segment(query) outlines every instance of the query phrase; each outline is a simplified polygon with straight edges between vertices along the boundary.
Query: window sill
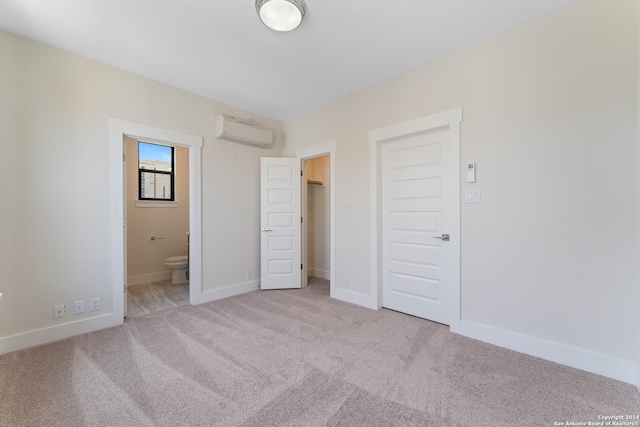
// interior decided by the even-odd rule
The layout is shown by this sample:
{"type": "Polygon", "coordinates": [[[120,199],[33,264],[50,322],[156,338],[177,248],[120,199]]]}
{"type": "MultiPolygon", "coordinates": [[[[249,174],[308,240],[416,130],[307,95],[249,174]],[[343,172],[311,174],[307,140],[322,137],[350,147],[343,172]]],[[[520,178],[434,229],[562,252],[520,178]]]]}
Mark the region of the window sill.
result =
{"type": "Polygon", "coordinates": [[[179,208],[179,203],[174,201],[136,201],[136,207],[141,208],[179,208]]]}

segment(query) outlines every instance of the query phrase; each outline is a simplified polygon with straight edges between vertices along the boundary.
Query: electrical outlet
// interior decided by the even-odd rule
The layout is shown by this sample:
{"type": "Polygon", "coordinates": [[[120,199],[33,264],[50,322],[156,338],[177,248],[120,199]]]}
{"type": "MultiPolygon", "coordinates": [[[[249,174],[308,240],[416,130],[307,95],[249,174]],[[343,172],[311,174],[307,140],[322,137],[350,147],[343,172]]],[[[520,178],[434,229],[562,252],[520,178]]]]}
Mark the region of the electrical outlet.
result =
{"type": "Polygon", "coordinates": [[[90,310],[92,311],[96,311],[101,309],[101,306],[100,297],[96,297],[98,298],[92,298],[90,301],[90,310]]]}
{"type": "Polygon", "coordinates": [[[250,279],[252,276],[252,271],[251,269],[247,269],[246,272],[246,279],[250,279]]]}
{"type": "Polygon", "coordinates": [[[53,318],[60,318],[65,316],[65,306],[63,305],[55,305],[53,309],[53,318]]]}
{"type": "Polygon", "coordinates": [[[344,278],[343,283],[345,288],[348,288],[350,284],[350,281],[349,276],[344,276],[344,278]]]}
{"type": "Polygon", "coordinates": [[[85,301],[83,300],[79,301],[75,301],[74,304],[74,314],[80,314],[85,312],[85,301]]]}

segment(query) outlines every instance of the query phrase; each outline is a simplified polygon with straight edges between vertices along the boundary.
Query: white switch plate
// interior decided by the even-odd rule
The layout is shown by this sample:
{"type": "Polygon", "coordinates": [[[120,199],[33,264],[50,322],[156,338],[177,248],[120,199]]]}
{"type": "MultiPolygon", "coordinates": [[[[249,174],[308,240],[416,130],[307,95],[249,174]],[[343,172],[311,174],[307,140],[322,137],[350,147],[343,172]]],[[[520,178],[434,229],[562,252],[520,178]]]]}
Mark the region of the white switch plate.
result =
{"type": "Polygon", "coordinates": [[[465,203],[480,203],[481,201],[481,194],[480,190],[466,190],[465,193],[465,203]]]}

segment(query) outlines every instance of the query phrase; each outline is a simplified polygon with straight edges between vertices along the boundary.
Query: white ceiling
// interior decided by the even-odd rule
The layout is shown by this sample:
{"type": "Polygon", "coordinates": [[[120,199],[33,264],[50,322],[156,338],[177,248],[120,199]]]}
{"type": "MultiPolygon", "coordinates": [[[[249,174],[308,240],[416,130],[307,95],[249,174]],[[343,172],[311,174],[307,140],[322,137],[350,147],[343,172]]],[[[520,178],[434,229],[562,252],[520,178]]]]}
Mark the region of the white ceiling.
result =
{"type": "Polygon", "coordinates": [[[578,0],[306,0],[307,16],[299,28],[289,33],[278,33],[261,24],[256,12],[254,0],[0,0],[0,29],[20,35],[256,113],[278,120],[285,120],[321,106],[547,14],[578,0]]]}

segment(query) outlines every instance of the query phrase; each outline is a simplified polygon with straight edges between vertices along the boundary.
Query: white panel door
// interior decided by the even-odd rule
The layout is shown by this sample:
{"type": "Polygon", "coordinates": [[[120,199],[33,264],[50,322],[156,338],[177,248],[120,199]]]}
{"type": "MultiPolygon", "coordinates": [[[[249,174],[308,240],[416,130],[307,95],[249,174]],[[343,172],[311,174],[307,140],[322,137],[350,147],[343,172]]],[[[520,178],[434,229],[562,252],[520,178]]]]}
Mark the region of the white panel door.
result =
{"type": "Polygon", "coordinates": [[[455,247],[445,240],[451,217],[450,213],[452,195],[448,194],[449,152],[448,147],[449,129],[434,132],[405,136],[381,144],[380,158],[381,174],[381,194],[382,306],[388,308],[442,323],[448,324],[449,302],[447,297],[453,271],[447,271],[447,263],[455,247]]]}
{"type": "Polygon", "coordinates": [[[261,289],[274,289],[301,288],[301,192],[300,159],[296,158],[269,158],[263,157],[261,161],[261,289]]]}

